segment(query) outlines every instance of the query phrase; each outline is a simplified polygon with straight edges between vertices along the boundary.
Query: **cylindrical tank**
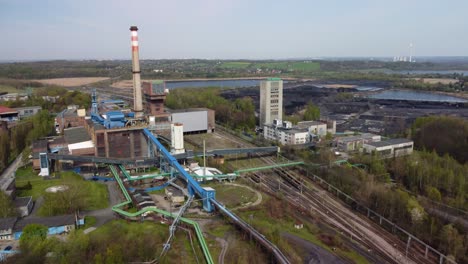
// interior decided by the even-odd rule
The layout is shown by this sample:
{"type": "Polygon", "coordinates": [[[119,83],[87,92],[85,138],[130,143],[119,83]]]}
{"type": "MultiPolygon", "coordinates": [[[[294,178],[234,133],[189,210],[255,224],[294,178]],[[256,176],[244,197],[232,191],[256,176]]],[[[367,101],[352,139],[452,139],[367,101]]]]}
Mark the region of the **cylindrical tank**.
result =
{"type": "Polygon", "coordinates": [[[172,123],[171,126],[171,145],[172,153],[175,154],[183,153],[185,152],[184,147],[183,128],[183,124],[179,123],[172,123]]]}

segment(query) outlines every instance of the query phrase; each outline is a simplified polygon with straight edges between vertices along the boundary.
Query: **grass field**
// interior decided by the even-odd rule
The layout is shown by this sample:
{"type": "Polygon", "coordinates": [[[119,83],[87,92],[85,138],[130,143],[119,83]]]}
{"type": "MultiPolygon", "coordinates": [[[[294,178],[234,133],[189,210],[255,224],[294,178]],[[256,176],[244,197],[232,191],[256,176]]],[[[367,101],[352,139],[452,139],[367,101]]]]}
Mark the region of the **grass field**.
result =
{"type": "Polygon", "coordinates": [[[230,185],[219,183],[212,182],[206,185],[213,188],[216,190],[216,198],[228,208],[231,208],[243,205],[250,202],[255,202],[257,198],[256,193],[244,187],[230,185]]]}
{"type": "Polygon", "coordinates": [[[105,208],[108,206],[108,198],[109,196],[106,185],[99,183],[85,180],[80,176],[72,172],[62,172],[59,179],[45,180],[34,172],[32,170],[30,166],[18,169],[16,173],[16,178],[17,196],[32,196],[34,200],[45,194],[45,190],[50,187],[60,185],[66,185],[68,181],[78,185],[85,193],[86,200],[88,205],[86,210],[93,210],[105,208]],[[24,189],[29,182],[33,188],[29,189],[24,189]]]}
{"type": "Polygon", "coordinates": [[[458,82],[458,80],[457,79],[443,78],[411,78],[411,79],[419,81],[422,81],[423,83],[432,84],[441,84],[445,85],[454,84],[458,82]]]}
{"type": "Polygon", "coordinates": [[[243,69],[248,67],[252,64],[249,62],[224,62],[219,66],[222,68],[228,68],[239,69],[243,69]]]}
{"type": "Polygon", "coordinates": [[[61,78],[47,79],[43,79],[33,80],[44,84],[52,85],[65,86],[65,87],[74,86],[78,86],[90,84],[110,79],[107,77],[79,77],[75,78],[61,78]]]}
{"type": "Polygon", "coordinates": [[[12,93],[16,93],[25,92],[22,90],[20,90],[14,87],[13,86],[0,84],[0,93],[3,92],[12,93]]]}
{"type": "Polygon", "coordinates": [[[311,62],[305,61],[303,62],[277,62],[261,63],[257,63],[256,62],[255,67],[260,68],[264,68],[280,70],[291,71],[296,71],[309,72],[316,71],[320,70],[320,63],[316,62],[311,62]]]}

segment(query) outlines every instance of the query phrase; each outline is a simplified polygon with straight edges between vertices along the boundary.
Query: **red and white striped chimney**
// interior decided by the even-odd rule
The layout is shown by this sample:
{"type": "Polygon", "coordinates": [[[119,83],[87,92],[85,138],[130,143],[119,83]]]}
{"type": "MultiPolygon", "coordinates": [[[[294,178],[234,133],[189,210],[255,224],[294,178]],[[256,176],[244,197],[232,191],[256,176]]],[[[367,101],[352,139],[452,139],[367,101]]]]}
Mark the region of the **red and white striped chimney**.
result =
{"type": "Polygon", "coordinates": [[[141,86],[140,72],[139,57],[138,32],[137,34],[138,29],[135,25],[130,27],[131,35],[132,57],[132,68],[133,80],[134,94],[133,92],[134,100],[134,111],[136,117],[142,117],[143,115],[142,93],[141,86]]]}

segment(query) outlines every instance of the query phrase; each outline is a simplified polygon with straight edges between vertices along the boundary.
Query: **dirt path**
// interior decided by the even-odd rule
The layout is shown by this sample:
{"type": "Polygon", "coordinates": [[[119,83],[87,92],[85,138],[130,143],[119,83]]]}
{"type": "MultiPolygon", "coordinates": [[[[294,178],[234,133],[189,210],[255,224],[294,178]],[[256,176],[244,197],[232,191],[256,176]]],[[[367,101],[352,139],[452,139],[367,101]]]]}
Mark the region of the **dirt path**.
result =
{"type": "Polygon", "coordinates": [[[225,255],[227,251],[229,244],[224,238],[222,238],[216,237],[215,240],[221,244],[222,248],[222,249],[218,257],[218,263],[220,264],[224,264],[224,261],[225,255]]]}
{"type": "Polygon", "coordinates": [[[257,196],[257,200],[254,202],[253,203],[240,206],[230,209],[231,210],[238,210],[236,209],[251,207],[259,205],[262,202],[263,198],[260,192],[248,186],[239,184],[231,183],[226,183],[224,184],[229,185],[246,188],[253,192],[255,192],[257,196]]]}

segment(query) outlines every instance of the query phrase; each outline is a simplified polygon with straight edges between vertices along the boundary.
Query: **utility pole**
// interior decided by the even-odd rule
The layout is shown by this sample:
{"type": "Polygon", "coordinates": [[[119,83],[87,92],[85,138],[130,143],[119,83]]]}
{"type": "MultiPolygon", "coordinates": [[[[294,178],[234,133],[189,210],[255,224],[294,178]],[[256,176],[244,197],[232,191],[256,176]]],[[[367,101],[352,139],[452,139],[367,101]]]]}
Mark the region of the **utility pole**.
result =
{"type": "Polygon", "coordinates": [[[205,140],[203,140],[203,159],[204,163],[203,168],[204,166],[203,172],[203,176],[204,176],[203,180],[207,179],[205,178],[206,174],[206,155],[205,150],[206,152],[205,145],[205,140]]]}

